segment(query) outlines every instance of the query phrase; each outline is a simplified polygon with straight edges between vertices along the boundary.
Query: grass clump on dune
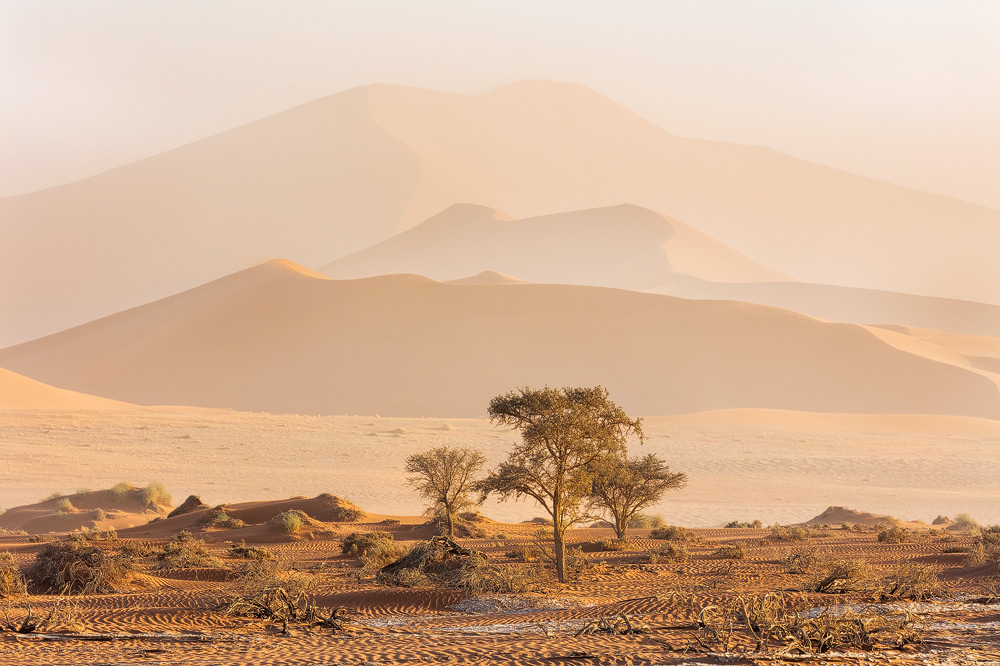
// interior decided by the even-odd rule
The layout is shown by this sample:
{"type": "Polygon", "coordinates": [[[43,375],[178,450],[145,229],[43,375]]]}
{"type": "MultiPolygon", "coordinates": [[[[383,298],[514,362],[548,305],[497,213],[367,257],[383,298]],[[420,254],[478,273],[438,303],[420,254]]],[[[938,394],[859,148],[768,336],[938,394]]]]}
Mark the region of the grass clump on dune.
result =
{"type": "Polygon", "coordinates": [[[207,551],[205,541],[194,537],[188,531],[181,531],[175,539],[167,543],[157,555],[158,567],[163,569],[174,568],[191,568],[222,567],[222,562],[207,551]]]}
{"type": "Polygon", "coordinates": [[[14,557],[10,552],[4,551],[0,553],[0,598],[6,598],[23,595],[27,593],[26,580],[17,565],[14,557]]]}
{"type": "Polygon", "coordinates": [[[146,487],[142,489],[142,499],[147,506],[152,508],[169,507],[172,505],[172,496],[168,493],[164,484],[159,482],[154,481],[149,483],[146,487]]]}
{"type": "Polygon", "coordinates": [[[399,558],[403,551],[390,533],[377,531],[366,533],[352,533],[343,538],[341,545],[342,554],[356,557],[366,568],[379,568],[399,558]]]}

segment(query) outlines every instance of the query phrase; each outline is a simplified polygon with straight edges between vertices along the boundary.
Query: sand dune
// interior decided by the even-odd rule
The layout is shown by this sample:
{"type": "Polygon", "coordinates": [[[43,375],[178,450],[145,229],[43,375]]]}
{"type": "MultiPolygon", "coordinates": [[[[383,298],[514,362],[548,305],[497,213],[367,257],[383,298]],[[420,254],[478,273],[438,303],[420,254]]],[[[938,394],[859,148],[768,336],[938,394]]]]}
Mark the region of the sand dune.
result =
{"type": "Polygon", "coordinates": [[[376,245],[327,264],[319,270],[333,278],[357,278],[409,272],[441,280],[454,280],[488,269],[519,277],[530,282],[605,286],[639,290],[650,289],[681,275],[712,281],[734,282],[787,280],[784,276],[755,262],[686,225],[649,210],[630,205],[569,212],[517,220],[487,207],[466,204],[451,206],[416,227],[376,245]]]}
{"type": "Polygon", "coordinates": [[[82,529],[122,529],[145,524],[154,519],[165,517],[170,508],[168,500],[147,501],[142,489],[124,488],[116,492],[112,490],[88,491],[48,498],[40,502],[12,508],[0,514],[0,528],[12,530],[23,530],[30,533],[65,532],[82,529]]]}
{"type": "Polygon", "coordinates": [[[312,267],[384,240],[459,202],[481,202],[520,218],[629,203],[671,215],[771,268],[801,280],[1000,303],[1000,268],[994,253],[1000,242],[1000,212],[815,165],[760,148],[676,137],[596,93],[575,85],[526,81],[477,97],[377,84],[346,91],[85,180],[0,201],[5,241],[0,248],[0,283],[18,287],[0,290],[1,345],[29,339],[188,288],[274,256],[293,256],[312,267]]]}
{"type": "Polygon", "coordinates": [[[882,323],[904,325],[985,336],[1000,336],[1000,307],[988,304],[875,290],[796,282],[740,283],[721,281],[714,282],[678,275],[669,283],[649,291],[688,298],[737,300],[775,306],[833,321],[860,324],[875,324],[882,323]]]}
{"type": "Polygon", "coordinates": [[[0,410],[23,409],[69,409],[80,410],[117,409],[128,407],[127,403],[54,387],[5,369],[0,367],[0,410]]]}
{"type": "MultiPolygon", "coordinates": [[[[956,414],[1000,418],[1000,394],[995,377],[973,367],[957,352],[927,359],[924,348],[906,350],[862,327],[828,323],[784,310],[745,303],[689,300],[606,288],[533,284],[460,286],[408,274],[342,281],[321,278],[288,262],[276,260],[165,299],[42,339],[0,351],[0,364],[61,385],[142,404],[182,404],[289,413],[481,416],[490,397],[519,385],[603,385],[632,413],[661,414],[734,407],[763,407],[816,411],[956,414]]],[[[880,329],[887,337],[914,338],[880,329]]]]}

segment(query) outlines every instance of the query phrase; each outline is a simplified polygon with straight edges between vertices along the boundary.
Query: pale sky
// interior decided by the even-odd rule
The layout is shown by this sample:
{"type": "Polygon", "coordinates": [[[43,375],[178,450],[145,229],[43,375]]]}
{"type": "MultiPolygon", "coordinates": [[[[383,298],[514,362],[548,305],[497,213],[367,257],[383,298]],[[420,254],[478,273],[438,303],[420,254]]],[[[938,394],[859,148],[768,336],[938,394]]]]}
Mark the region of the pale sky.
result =
{"type": "Polygon", "coordinates": [[[311,1],[207,0],[0,0],[0,195],[11,195],[77,179],[338,91],[377,80],[474,94],[526,78],[579,82],[601,92],[678,135],[764,145],[798,157],[1000,209],[1000,1],[766,1],[616,2],[511,0],[416,2],[412,0],[311,1]]]}

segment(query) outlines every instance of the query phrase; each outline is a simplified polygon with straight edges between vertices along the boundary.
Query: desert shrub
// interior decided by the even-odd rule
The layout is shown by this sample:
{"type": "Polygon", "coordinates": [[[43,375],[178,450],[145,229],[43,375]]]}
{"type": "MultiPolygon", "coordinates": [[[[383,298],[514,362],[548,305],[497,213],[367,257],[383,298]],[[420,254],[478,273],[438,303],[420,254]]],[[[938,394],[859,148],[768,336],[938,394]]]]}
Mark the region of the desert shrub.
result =
{"type": "Polygon", "coordinates": [[[97,594],[119,591],[132,577],[137,568],[131,557],[118,553],[106,552],[85,539],[78,537],[65,541],[47,544],[39,551],[34,561],[24,573],[35,584],[50,592],[69,594],[78,593],[97,594]]]}
{"type": "Polygon", "coordinates": [[[830,558],[830,552],[826,550],[813,549],[790,552],[783,558],[781,562],[786,573],[798,574],[809,573],[815,571],[826,563],[830,558]]]}
{"type": "Polygon", "coordinates": [[[535,531],[534,536],[536,539],[545,540],[551,540],[554,536],[554,532],[552,528],[544,527],[540,527],[535,531]]]}
{"type": "Polygon", "coordinates": [[[505,541],[509,538],[507,534],[503,532],[498,532],[494,534],[492,538],[493,538],[500,541],[505,541]]]}
{"type": "Polygon", "coordinates": [[[950,546],[944,548],[941,552],[944,554],[968,554],[971,550],[971,546],[950,546]]]}
{"type": "Polygon", "coordinates": [[[527,563],[539,562],[547,557],[546,551],[542,547],[534,546],[527,546],[513,549],[506,551],[505,556],[510,559],[517,559],[527,563]]]}
{"type": "Polygon", "coordinates": [[[232,544],[228,550],[228,554],[233,557],[254,560],[269,560],[274,558],[273,553],[268,548],[257,546],[248,546],[244,539],[239,542],[232,544]]]}
{"type": "Polygon", "coordinates": [[[397,559],[402,553],[402,549],[395,541],[391,533],[379,532],[359,533],[355,532],[348,535],[342,540],[341,547],[342,554],[355,556],[366,568],[379,568],[397,559]]]}
{"type": "Polygon", "coordinates": [[[763,527],[762,521],[758,519],[749,522],[731,521],[725,525],[725,528],[759,528],[763,527]]]}
{"type": "Polygon", "coordinates": [[[120,482],[111,487],[111,493],[114,498],[118,500],[126,498],[131,491],[135,490],[135,487],[131,484],[127,482],[120,482]]]}
{"type": "Polygon", "coordinates": [[[294,509],[281,513],[277,518],[278,522],[280,523],[285,533],[290,535],[298,532],[303,527],[305,515],[303,512],[294,509]]]}
{"type": "Polygon", "coordinates": [[[27,531],[19,529],[14,529],[0,528],[0,536],[28,536],[27,531]]]}
{"type": "Polygon", "coordinates": [[[714,556],[724,559],[741,560],[746,558],[746,545],[742,542],[737,542],[732,544],[723,544],[713,552],[714,556]]]}
{"type": "Polygon", "coordinates": [[[247,523],[241,519],[234,517],[228,513],[225,506],[221,506],[204,513],[199,522],[207,528],[213,528],[236,529],[246,527],[247,523]]]}
{"type": "Polygon", "coordinates": [[[147,557],[152,555],[154,549],[149,543],[137,540],[122,540],[119,545],[119,552],[124,555],[135,559],[147,557]]]}
{"type": "Polygon", "coordinates": [[[23,595],[27,592],[25,578],[18,567],[15,558],[10,552],[2,551],[0,554],[0,598],[6,598],[23,595]]]}
{"type": "Polygon", "coordinates": [[[944,588],[939,578],[939,569],[931,565],[911,562],[906,562],[895,567],[883,581],[879,597],[883,599],[904,599],[920,601],[940,596],[944,593],[944,588]]]}
{"type": "Polygon", "coordinates": [[[56,491],[45,497],[42,501],[47,501],[56,500],[65,496],[63,493],[56,491]]]}
{"type": "Polygon", "coordinates": [[[976,539],[969,548],[967,557],[965,562],[966,566],[978,566],[989,563],[1000,561],[1000,525],[993,525],[980,531],[976,539]]]}
{"type": "Polygon", "coordinates": [[[878,591],[881,585],[881,578],[869,563],[862,560],[842,560],[830,560],[807,586],[807,590],[815,592],[830,594],[842,594],[854,592],[863,592],[874,593],[878,591]]]}
{"type": "Polygon", "coordinates": [[[424,585],[438,585],[463,589],[476,594],[485,593],[519,593],[542,590],[550,584],[548,578],[540,567],[507,565],[500,567],[490,564],[485,554],[462,547],[447,537],[436,537],[412,547],[406,555],[379,570],[379,580],[383,583],[410,587],[424,585]]]}
{"type": "Polygon", "coordinates": [[[250,559],[235,566],[230,575],[234,588],[242,595],[256,595],[266,590],[281,587],[293,596],[309,591],[315,584],[315,579],[312,575],[295,569],[290,563],[272,559],[250,559]]]}
{"type": "Polygon", "coordinates": [[[819,538],[828,536],[827,532],[821,529],[804,526],[785,526],[775,523],[770,529],[769,537],[781,541],[800,541],[812,538],[819,538]]]}
{"type": "Polygon", "coordinates": [[[222,562],[207,551],[205,541],[194,537],[188,531],[181,531],[176,538],[164,545],[160,552],[156,555],[159,568],[187,568],[222,567],[222,562]]]}
{"type": "Polygon", "coordinates": [[[58,499],[56,503],[57,513],[60,515],[64,515],[72,513],[76,511],[76,510],[69,498],[63,497],[58,499]]]}
{"type": "Polygon", "coordinates": [[[92,520],[97,521],[101,521],[107,518],[106,512],[102,508],[97,508],[89,511],[89,516],[92,520]]]}
{"type": "Polygon", "coordinates": [[[954,526],[960,529],[970,530],[978,526],[979,524],[969,513],[959,513],[954,518],[954,526]]]}
{"type": "Polygon", "coordinates": [[[911,539],[913,535],[910,530],[897,526],[893,526],[886,529],[879,531],[877,535],[877,541],[881,543],[896,544],[905,542],[911,539]]]}
{"type": "Polygon", "coordinates": [[[686,541],[690,540],[692,535],[690,531],[683,527],[677,526],[665,526],[652,529],[649,535],[650,538],[655,539],[686,541]]]}
{"type": "Polygon", "coordinates": [[[690,558],[686,546],[682,543],[669,542],[652,549],[645,551],[644,558],[648,563],[655,564],[665,562],[685,562],[690,558]]]}
{"type": "Polygon", "coordinates": [[[662,516],[642,513],[637,513],[628,520],[628,528],[645,529],[660,528],[666,524],[662,516]]]}
{"type": "Polygon", "coordinates": [[[610,551],[615,552],[628,550],[631,544],[629,539],[607,538],[596,541],[596,544],[604,551],[610,551]]]}
{"type": "Polygon", "coordinates": [[[172,505],[172,497],[167,491],[165,485],[159,482],[153,481],[148,484],[142,491],[142,499],[147,506],[152,508],[161,507],[168,507],[172,505]]]}

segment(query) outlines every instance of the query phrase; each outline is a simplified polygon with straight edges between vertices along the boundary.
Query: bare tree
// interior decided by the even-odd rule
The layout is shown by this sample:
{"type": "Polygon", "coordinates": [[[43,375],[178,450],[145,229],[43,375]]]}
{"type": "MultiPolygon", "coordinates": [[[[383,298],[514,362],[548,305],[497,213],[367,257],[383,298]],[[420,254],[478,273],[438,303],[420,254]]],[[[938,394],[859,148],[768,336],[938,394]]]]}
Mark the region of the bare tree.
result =
{"type": "Polygon", "coordinates": [[[595,472],[607,459],[624,456],[628,436],[635,435],[642,439],[641,419],[632,419],[608,398],[608,391],[599,387],[532,390],[526,387],[494,398],[489,405],[489,415],[495,424],[510,426],[521,431],[522,441],[512,449],[508,457],[478,485],[483,497],[495,492],[502,500],[531,497],[552,517],[557,575],[561,583],[566,581],[564,533],[566,529],[585,518],[583,503],[592,492],[595,472]]]}
{"type": "Polygon", "coordinates": [[[642,510],[657,503],[667,490],[683,488],[688,481],[685,473],[673,473],[663,460],[653,453],[640,457],[624,457],[613,459],[594,477],[592,506],[610,517],[613,521],[616,534],[619,539],[626,539],[629,521],[642,510]]]}
{"type": "Polygon", "coordinates": [[[454,538],[454,518],[462,509],[478,504],[473,495],[474,477],[485,464],[485,457],[477,449],[440,447],[425,452],[408,456],[405,461],[405,472],[415,475],[408,478],[408,483],[416,489],[418,493],[431,502],[430,512],[440,514],[446,519],[448,537],[454,538]]]}

